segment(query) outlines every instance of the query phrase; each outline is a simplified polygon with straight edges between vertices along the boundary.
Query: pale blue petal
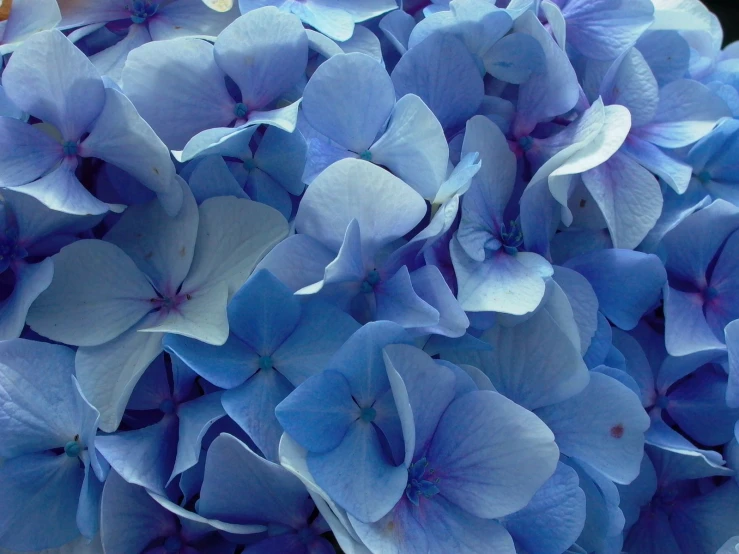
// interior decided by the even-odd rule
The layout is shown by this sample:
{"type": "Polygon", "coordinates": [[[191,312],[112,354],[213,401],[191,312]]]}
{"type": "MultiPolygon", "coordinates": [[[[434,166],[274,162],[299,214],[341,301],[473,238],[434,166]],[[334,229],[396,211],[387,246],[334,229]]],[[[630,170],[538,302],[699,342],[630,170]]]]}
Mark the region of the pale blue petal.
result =
{"type": "Polygon", "coordinates": [[[54,167],[64,157],[61,145],[35,126],[30,125],[20,120],[9,117],[0,117],[0,175],[0,187],[12,187],[26,184],[39,178],[54,167]]]}
{"type": "Polygon", "coordinates": [[[168,479],[167,485],[178,475],[195,466],[198,462],[201,452],[203,438],[212,425],[226,414],[221,404],[222,396],[218,393],[211,393],[182,404],[178,407],[177,414],[179,421],[179,437],[177,441],[177,451],[171,475],[168,479]]]}

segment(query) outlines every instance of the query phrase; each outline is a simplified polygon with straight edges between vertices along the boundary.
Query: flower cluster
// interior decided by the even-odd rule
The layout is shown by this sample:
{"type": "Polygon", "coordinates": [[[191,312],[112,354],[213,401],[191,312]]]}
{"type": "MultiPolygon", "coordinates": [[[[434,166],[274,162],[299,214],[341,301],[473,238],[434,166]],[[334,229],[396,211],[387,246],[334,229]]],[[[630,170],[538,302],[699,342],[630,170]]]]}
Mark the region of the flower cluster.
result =
{"type": "Polygon", "coordinates": [[[739,44],[724,47],[720,21],[697,0],[22,0],[0,0],[0,554],[647,554],[735,554],[739,549],[739,332],[739,44]]]}

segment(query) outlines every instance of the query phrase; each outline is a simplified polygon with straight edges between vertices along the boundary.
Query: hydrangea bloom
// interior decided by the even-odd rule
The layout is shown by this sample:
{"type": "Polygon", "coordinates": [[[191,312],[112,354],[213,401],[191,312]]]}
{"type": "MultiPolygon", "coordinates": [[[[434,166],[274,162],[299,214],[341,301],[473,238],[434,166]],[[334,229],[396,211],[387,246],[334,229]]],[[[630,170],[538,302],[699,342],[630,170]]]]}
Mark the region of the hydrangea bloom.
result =
{"type": "Polygon", "coordinates": [[[0,554],[736,554],[739,547],[739,175],[739,45],[725,43],[719,19],[696,0],[0,0],[0,409],[0,554]]]}

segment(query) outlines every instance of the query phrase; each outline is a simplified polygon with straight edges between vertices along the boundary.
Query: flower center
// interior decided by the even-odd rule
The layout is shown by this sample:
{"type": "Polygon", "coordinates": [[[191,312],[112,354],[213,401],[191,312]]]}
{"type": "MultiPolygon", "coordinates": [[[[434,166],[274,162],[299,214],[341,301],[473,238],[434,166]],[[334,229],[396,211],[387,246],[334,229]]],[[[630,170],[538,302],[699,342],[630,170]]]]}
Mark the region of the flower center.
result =
{"type": "Polygon", "coordinates": [[[165,414],[171,414],[175,412],[176,407],[175,403],[172,399],[168,398],[162,401],[159,406],[159,410],[165,414]]]}
{"type": "Polygon", "coordinates": [[[243,165],[244,169],[248,171],[250,171],[256,168],[258,166],[253,158],[249,158],[245,160],[244,159],[243,165]]]}
{"type": "Polygon", "coordinates": [[[62,148],[65,156],[72,157],[77,156],[78,152],[78,144],[73,141],[68,141],[62,144],[62,148]]]}
{"type": "Polygon", "coordinates": [[[373,288],[381,281],[380,276],[378,271],[373,269],[367,275],[361,286],[361,291],[364,293],[368,293],[375,289],[373,288]]]}
{"type": "Polygon", "coordinates": [[[64,447],[65,454],[70,458],[74,458],[78,457],[82,450],[82,446],[77,440],[73,440],[66,443],[64,447]]]}
{"type": "Polygon", "coordinates": [[[712,179],[712,178],[711,174],[707,171],[701,171],[697,176],[698,180],[704,185],[709,183],[712,179]]]}
{"type": "Polygon", "coordinates": [[[241,103],[237,103],[234,107],[234,115],[238,118],[245,118],[248,112],[248,107],[244,104],[240,102],[241,103]]]}
{"type": "Polygon", "coordinates": [[[273,361],[271,357],[272,356],[262,356],[259,360],[259,366],[260,370],[266,371],[272,369],[273,367],[273,361]]]}
{"type": "Polygon", "coordinates": [[[518,143],[524,152],[527,152],[532,148],[533,144],[533,138],[529,136],[523,136],[518,139],[518,143]]]}
{"type": "Polygon", "coordinates": [[[500,232],[500,237],[503,248],[509,255],[515,255],[523,243],[523,234],[517,221],[511,221],[507,227],[504,223],[501,227],[500,232]]]}
{"type": "Polygon", "coordinates": [[[716,288],[712,287],[707,287],[703,293],[704,299],[707,303],[708,302],[714,299],[719,295],[719,292],[716,288]]]}
{"type": "Polygon", "coordinates": [[[368,150],[364,150],[360,155],[360,159],[370,162],[372,161],[372,153],[368,150]]]}
{"type": "Polygon", "coordinates": [[[136,24],[142,24],[150,17],[156,14],[159,5],[155,3],[152,4],[149,0],[135,0],[128,9],[131,14],[131,21],[136,24]]]}
{"type": "Polygon", "coordinates": [[[440,492],[438,485],[440,479],[432,477],[434,470],[428,468],[428,462],[426,458],[422,458],[411,465],[408,470],[408,482],[405,493],[407,498],[416,506],[419,506],[420,497],[431,498],[440,492]]]}
{"type": "Polygon", "coordinates": [[[366,423],[370,423],[374,421],[376,417],[376,411],[373,407],[361,408],[360,419],[366,423]]]}

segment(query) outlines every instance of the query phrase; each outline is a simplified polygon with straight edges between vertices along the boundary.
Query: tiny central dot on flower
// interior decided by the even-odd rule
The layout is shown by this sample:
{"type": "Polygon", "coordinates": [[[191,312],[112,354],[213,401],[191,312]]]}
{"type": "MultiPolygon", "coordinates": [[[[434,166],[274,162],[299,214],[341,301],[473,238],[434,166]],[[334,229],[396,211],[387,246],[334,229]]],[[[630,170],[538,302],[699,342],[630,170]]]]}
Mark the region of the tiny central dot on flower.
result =
{"type": "Polygon", "coordinates": [[[78,144],[73,141],[67,141],[62,145],[63,151],[65,156],[77,156],[78,152],[78,144]]]}
{"type": "Polygon", "coordinates": [[[250,171],[256,168],[258,166],[253,158],[249,158],[245,160],[244,159],[243,166],[245,170],[250,171]]]}
{"type": "Polygon", "coordinates": [[[377,414],[375,409],[371,407],[362,408],[360,416],[361,420],[367,423],[372,423],[375,419],[377,414]]]}
{"type": "Polygon", "coordinates": [[[719,296],[719,292],[716,288],[712,287],[708,287],[703,291],[704,300],[707,302],[712,300],[719,296]]]}
{"type": "Polygon", "coordinates": [[[374,287],[381,281],[380,275],[378,271],[373,269],[367,275],[361,286],[361,291],[365,293],[373,292],[374,287]]]}
{"type": "Polygon", "coordinates": [[[524,152],[528,152],[532,147],[533,145],[533,141],[532,137],[528,136],[524,136],[518,139],[519,146],[520,145],[524,152]]]}
{"type": "Polygon", "coordinates": [[[168,398],[161,402],[159,406],[159,410],[166,414],[171,414],[175,412],[176,406],[173,400],[168,398]]]}
{"type": "Polygon", "coordinates": [[[368,150],[364,150],[360,155],[360,159],[371,162],[372,160],[372,153],[368,150]]]}
{"type": "Polygon", "coordinates": [[[142,24],[146,22],[146,20],[156,14],[158,7],[157,3],[152,3],[147,0],[135,0],[128,9],[131,14],[131,21],[136,24],[142,24]]]}
{"type": "Polygon", "coordinates": [[[73,440],[66,443],[64,447],[65,454],[69,457],[72,458],[78,457],[82,450],[82,446],[77,440],[73,440]]]}
{"type": "Polygon", "coordinates": [[[712,180],[712,176],[711,175],[708,171],[701,171],[697,176],[698,180],[703,184],[707,184],[708,183],[712,180]]]}
{"type": "Polygon", "coordinates": [[[248,108],[245,104],[241,103],[237,103],[234,107],[234,111],[233,109],[234,115],[238,118],[245,118],[248,112],[248,108]]]}
{"type": "Polygon", "coordinates": [[[262,356],[259,360],[259,368],[264,371],[268,370],[273,368],[273,361],[271,357],[272,356],[262,356]]]}

